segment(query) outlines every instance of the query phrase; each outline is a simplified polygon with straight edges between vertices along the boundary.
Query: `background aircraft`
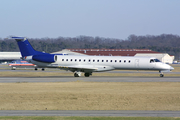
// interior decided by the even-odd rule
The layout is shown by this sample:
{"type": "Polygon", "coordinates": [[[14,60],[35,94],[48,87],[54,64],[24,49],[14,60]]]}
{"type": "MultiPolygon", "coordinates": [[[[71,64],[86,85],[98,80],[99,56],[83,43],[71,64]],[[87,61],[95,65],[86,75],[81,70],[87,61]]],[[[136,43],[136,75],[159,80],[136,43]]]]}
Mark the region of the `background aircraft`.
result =
{"type": "Polygon", "coordinates": [[[31,63],[26,62],[28,61],[20,60],[15,60],[13,61],[12,62],[8,64],[11,68],[12,70],[16,70],[16,68],[34,68],[37,66],[31,63]]]}

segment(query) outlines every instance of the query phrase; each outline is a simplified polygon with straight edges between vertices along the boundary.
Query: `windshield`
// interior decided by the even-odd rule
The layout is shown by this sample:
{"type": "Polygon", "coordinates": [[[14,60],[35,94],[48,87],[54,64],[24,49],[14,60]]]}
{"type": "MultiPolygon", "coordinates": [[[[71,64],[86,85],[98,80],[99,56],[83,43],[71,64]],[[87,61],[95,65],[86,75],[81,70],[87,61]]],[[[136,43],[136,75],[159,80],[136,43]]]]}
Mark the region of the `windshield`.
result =
{"type": "Polygon", "coordinates": [[[162,62],[160,60],[156,59],[153,60],[156,62],[162,62]]]}
{"type": "Polygon", "coordinates": [[[154,61],[154,59],[150,59],[150,63],[153,63],[154,61]]]}
{"type": "Polygon", "coordinates": [[[157,62],[162,62],[160,60],[156,59],[150,59],[150,63],[157,62]]]}

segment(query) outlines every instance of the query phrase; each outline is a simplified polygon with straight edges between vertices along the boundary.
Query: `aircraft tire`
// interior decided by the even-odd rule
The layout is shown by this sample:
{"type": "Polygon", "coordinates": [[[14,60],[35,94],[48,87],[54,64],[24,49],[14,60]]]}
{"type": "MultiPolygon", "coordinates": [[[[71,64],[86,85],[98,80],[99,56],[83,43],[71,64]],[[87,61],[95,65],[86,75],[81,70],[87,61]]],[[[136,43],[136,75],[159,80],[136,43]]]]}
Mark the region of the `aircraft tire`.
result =
{"type": "Polygon", "coordinates": [[[76,73],[74,73],[74,77],[78,77],[80,76],[76,73]]]}
{"type": "Polygon", "coordinates": [[[91,75],[89,73],[85,73],[84,75],[85,77],[89,77],[91,75]]]}
{"type": "Polygon", "coordinates": [[[12,67],[12,70],[16,70],[16,67],[12,67]]]}
{"type": "Polygon", "coordinates": [[[164,75],[162,74],[160,74],[160,77],[164,77],[164,75]]]}

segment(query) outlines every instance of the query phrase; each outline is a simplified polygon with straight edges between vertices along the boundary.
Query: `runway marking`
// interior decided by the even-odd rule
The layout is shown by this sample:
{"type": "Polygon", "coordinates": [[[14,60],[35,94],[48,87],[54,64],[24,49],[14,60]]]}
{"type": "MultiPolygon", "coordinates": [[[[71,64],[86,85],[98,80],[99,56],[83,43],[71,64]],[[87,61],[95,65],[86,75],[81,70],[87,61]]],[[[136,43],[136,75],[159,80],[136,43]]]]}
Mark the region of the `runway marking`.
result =
{"type": "Polygon", "coordinates": [[[66,111],[61,111],[63,110],[55,111],[57,110],[51,111],[47,111],[37,110],[39,111],[33,110],[1,110],[0,112],[0,116],[113,116],[118,117],[116,116],[122,117],[120,116],[129,117],[180,117],[180,111],[134,111],[130,110],[124,111],[108,111],[110,110],[104,111],[99,111],[95,110],[89,111],[72,111],[74,110],[66,111]]]}

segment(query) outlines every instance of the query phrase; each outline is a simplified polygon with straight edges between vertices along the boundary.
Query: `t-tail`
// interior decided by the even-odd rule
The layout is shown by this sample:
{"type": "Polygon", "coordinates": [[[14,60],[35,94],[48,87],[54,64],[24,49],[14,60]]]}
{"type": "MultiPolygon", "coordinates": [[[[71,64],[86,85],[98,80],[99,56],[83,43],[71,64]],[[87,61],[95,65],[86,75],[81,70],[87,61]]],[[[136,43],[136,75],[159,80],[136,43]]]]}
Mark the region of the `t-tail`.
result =
{"type": "Polygon", "coordinates": [[[35,55],[43,53],[41,52],[37,51],[33,49],[33,48],[27,39],[28,38],[22,37],[12,37],[13,40],[14,38],[17,42],[21,53],[22,57],[25,57],[35,55]]]}
{"type": "Polygon", "coordinates": [[[17,42],[21,53],[23,59],[28,59],[26,58],[30,59],[29,58],[35,61],[43,62],[47,63],[51,63],[56,61],[57,58],[55,54],[52,54],[40,52],[33,49],[33,48],[27,39],[28,38],[22,37],[12,37],[13,40],[14,38],[17,42]]]}

